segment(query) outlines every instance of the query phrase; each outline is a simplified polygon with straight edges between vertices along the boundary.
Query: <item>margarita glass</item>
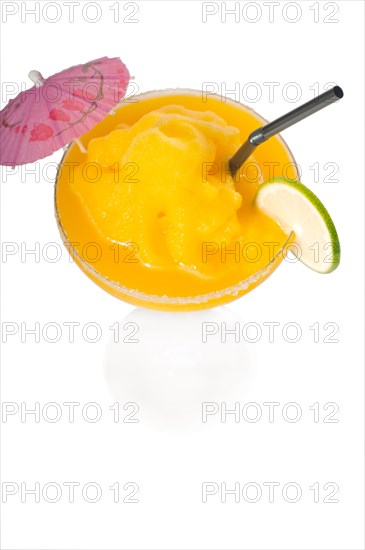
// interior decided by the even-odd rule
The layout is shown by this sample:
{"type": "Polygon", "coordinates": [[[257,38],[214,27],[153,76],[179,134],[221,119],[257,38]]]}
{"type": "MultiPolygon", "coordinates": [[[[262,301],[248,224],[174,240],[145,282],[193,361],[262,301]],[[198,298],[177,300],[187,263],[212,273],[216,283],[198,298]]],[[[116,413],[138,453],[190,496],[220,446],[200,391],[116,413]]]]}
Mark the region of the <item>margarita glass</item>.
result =
{"type": "Polygon", "coordinates": [[[267,122],[249,107],[217,95],[204,95],[201,91],[177,89],[151,92],[132,97],[81,138],[88,154],[83,154],[76,144],[71,144],[63,156],[57,176],[55,191],[56,217],[63,241],[77,264],[99,286],[113,295],[135,305],[166,310],[188,310],[212,307],[232,301],[251,290],[267,278],[282,261],[294,237],[293,233],[284,232],[280,225],[256,207],[253,200],[260,184],[274,177],[282,176],[294,180],[298,179],[296,163],[284,140],[278,135],[261,145],[233,179],[227,168],[229,158],[253,130],[267,122]]]}

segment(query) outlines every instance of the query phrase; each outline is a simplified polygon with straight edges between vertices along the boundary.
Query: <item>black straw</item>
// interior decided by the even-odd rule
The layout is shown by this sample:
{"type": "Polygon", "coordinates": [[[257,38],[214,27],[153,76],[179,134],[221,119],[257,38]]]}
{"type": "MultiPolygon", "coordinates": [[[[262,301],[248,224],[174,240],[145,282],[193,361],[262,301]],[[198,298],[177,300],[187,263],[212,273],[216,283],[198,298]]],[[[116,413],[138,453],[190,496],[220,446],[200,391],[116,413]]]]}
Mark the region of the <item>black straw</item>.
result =
{"type": "Polygon", "coordinates": [[[337,101],[342,98],[344,94],[340,86],[336,86],[302,105],[270,123],[257,129],[249,135],[247,140],[238,150],[229,162],[230,171],[233,177],[237,171],[244,163],[252,153],[256,147],[271,137],[329,105],[337,101]]]}

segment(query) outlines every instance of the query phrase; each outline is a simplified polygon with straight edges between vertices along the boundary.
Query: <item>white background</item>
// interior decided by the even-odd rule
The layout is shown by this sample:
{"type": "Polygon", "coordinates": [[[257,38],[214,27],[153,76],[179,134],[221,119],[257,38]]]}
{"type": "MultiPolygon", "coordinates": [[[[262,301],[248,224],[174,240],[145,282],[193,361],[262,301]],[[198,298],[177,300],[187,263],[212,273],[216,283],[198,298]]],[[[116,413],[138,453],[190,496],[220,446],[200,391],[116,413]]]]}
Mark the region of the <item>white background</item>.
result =
{"type": "MultiPolygon", "coordinates": [[[[363,317],[363,119],[363,60],[364,4],[360,1],[279,3],[271,23],[268,3],[236,2],[239,13],[223,17],[224,8],[233,9],[233,1],[208,7],[218,12],[202,22],[202,2],[137,1],[132,23],[125,20],[135,9],[120,2],[119,22],[114,20],[116,2],[98,2],[100,21],[95,7],[82,0],[75,6],[75,23],[69,23],[68,8],[63,1],[41,13],[39,23],[23,9],[34,7],[34,2],[2,2],[2,107],[8,100],[4,84],[25,82],[30,69],[39,69],[46,77],[67,67],[102,56],[121,56],[141,91],[177,87],[201,89],[204,82],[216,82],[221,93],[239,84],[241,99],[270,120],[324,90],[326,83],[336,82],[344,88],[344,99],[283,134],[303,172],[302,179],[325,203],[336,224],[342,244],[342,264],[331,276],[318,275],[299,264],[284,263],[260,288],[224,308],[191,314],[167,314],[136,309],[104,293],[70,262],[65,250],[56,264],[28,254],[23,262],[20,252],[3,259],[2,320],[20,328],[3,346],[2,401],[15,403],[13,410],[56,401],[63,412],[60,421],[51,424],[45,411],[39,422],[27,414],[23,423],[20,412],[2,418],[2,482],[18,484],[19,491],[2,504],[2,548],[15,549],[363,549],[363,317]],[[249,343],[250,336],[221,343],[221,332],[202,343],[201,322],[243,326],[254,321],[263,331],[258,343],[249,343]],[[219,413],[200,421],[203,401],[242,407],[253,401],[263,417],[254,423],[228,414],[226,423],[219,422],[219,413]],[[64,329],[58,343],[36,342],[31,335],[21,342],[21,322],[28,327],[56,322],[64,329]],[[63,489],[59,502],[51,503],[41,495],[39,504],[29,493],[21,502],[21,482],[28,488],[54,482],[63,489]],[[251,491],[237,503],[231,494],[222,502],[221,484],[244,486],[254,481],[263,492],[260,501],[251,504],[251,491]],[[138,324],[137,343],[113,343],[110,325],[131,322],[138,324]],[[139,405],[138,423],[114,422],[111,407],[119,399],[122,419],[133,409],[121,409],[129,401],[139,405]],[[138,503],[114,502],[110,486],[120,483],[122,501],[130,491],[123,484],[131,482],[139,485],[138,503]],[[97,343],[85,342],[80,331],[87,323],[97,323],[103,332],[97,343]],[[285,341],[282,327],[291,321],[299,324],[303,335],[296,344],[285,341]],[[81,493],[83,485],[96,482],[103,492],[97,503],[86,502],[81,493]],[[84,419],[80,411],[89,402],[96,402],[103,414],[95,424],[84,419]],[[302,497],[295,503],[283,499],[282,487],[289,482],[299,485],[302,497]],[[219,491],[202,502],[202,483],[211,481],[219,491]],[[70,503],[64,482],[78,482],[74,502],[70,503]],[[74,343],[69,343],[66,322],[78,322],[74,343]],[[294,401],[302,416],[296,423],[285,420],[296,411],[285,405],[294,401]],[[325,483],[338,484],[337,502],[323,502],[333,489],[325,483]],[[267,322],[279,322],[273,343],[269,343],[267,322]],[[80,402],[71,424],[65,402],[80,402]],[[325,323],[337,324],[336,342],[323,342],[333,329],[325,323]],[[267,402],[276,402],[274,421],[269,423],[267,402]],[[270,503],[267,482],[280,483],[270,503]],[[320,323],[319,342],[314,342],[313,323],[320,323]],[[313,484],[319,483],[319,502],[314,502],[313,484]],[[338,164],[338,172],[328,181],[332,168],[327,163],[338,164]],[[320,175],[316,183],[312,167],[317,162],[320,175]],[[319,403],[319,418],[315,420],[312,404],[319,403]],[[19,9],[4,25],[5,13],[19,9]],[[289,102],[300,88],[301,101],[289,102]],[[323,419],[336,408],[332,423],[323,419]],[[269,83],[276,83],[273,97],[269,96],[269,83]]],[[[51,242],[61,244],[53,213],[53,184],[41,175],[2,170],[2,241],[30,248],[51,242]]],[[[61,151],[46,161],[60,161],[61,151]]]]}

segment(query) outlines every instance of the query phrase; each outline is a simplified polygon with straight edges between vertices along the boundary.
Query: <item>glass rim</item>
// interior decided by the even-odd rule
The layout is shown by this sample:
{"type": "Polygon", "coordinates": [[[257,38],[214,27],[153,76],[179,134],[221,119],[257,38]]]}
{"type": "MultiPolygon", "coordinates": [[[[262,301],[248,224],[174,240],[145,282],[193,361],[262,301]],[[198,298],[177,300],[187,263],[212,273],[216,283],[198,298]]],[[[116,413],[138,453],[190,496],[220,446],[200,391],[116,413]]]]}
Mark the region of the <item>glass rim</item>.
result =
{"type": "MultiPolygon", "coordinates": [[[[270,269],[275,262],[281,263],[280,254],[284,260],[284,252],[294,237],[294,231],[290,232],[285,242],[264,267],[236,284],[217,291],[191,296],[178,296],[156,295],[147,293],[126,287],[110,279],[96,270],[93,266],[82,258],[76,248],[71,244],[63,227],[57,205],[57,186],[60,172],[65,158],[72,146],[77,147],[76,143],[70,142],[64,152],[57,169],[54,190],[54,204],[56,220],[61,237],[67,249],[72,257],[87,274],[104,285],[114,291],[114,295],[120,294],[120,300],[124,296],[131,299],[131,301],[154,305],[177,306],[203,305],[229,297],[237,298],[252,285],[256,286],[275,270],[270,269]]],[[[187,95],[202,95],[202,90],[179,88],[170,88],[166,89],[143,92],[133,97],[143,100],[158,96],[187,95]]],[[[252,114],[263,124],[269,123],[252,108],[230,98],[226,98],[219,94],[209,94],[210,97],[216,98],[252,114]]],[[[298,176],[297,166],[293,155],[285,140],[279,134],[272,138],[277,139],[283,147],[293,162],[297,178],[298,176]]],[[[123,108],[124,104],[130,104],[131,102],[123,101],[114,108],[115,111],[123,108]]]]}

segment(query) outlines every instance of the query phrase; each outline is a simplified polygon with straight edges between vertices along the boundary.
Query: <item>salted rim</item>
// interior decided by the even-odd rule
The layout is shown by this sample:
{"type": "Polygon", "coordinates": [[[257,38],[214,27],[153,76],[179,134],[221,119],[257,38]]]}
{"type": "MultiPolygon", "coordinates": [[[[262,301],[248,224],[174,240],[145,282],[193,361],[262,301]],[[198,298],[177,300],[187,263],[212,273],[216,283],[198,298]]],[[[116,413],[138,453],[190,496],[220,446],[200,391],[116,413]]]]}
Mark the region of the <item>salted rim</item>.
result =
{"type": "MultiPolygon", "coordinates": [[[[113,281],[102,275],[82,258],[77,251],[71,244],[62,225],[57,206],[56,192],[60,169],[66,156],[73,144],[71,142],[67,147],[62,157],[58,167],[55,181],[54,196],[55,217],[63,242],[68,245],[67,248],[72,255],[81,266],[95,278],[113,289],[133,299],[156,304],[179,305],[187,305],[200,304],[216,300],[226,296],[236,296],[253,284],[264,278],[270,271],[270,267],[284,251],[286,247],[290,242],[294,233],[292,231],[284,244],[265,267],[237,284],[218,291],[202,294],[196,296],[178,297],[172,297],[165,295],[161,295],[148,294],[135,289],[131,289],[113,281]]],[[[202,91],[190,89],[178,88],[169,88],[169,89],[150,91],[139,94],[133,97],[144,100],[149,97],[175,95],[201,95],[202,91]]],[[[218,94],[209,94],[209,95],[228,103],[254,115],[258,120],[264,124],[269,122],[261,116],[257,114],[255,110],[229,98],[225,98],[218,94]]],[[[280,135],[277,135],[273,138],[279,140],[296,168],[296,162],[289,147],[280,135]]],[[[125,101],[114,109],[123,108],[125,101]]]]}

